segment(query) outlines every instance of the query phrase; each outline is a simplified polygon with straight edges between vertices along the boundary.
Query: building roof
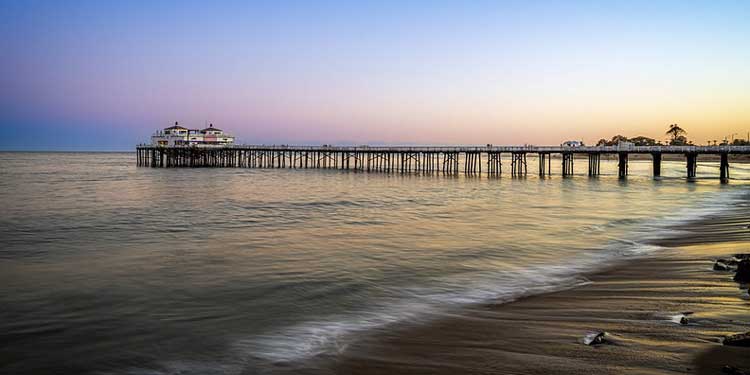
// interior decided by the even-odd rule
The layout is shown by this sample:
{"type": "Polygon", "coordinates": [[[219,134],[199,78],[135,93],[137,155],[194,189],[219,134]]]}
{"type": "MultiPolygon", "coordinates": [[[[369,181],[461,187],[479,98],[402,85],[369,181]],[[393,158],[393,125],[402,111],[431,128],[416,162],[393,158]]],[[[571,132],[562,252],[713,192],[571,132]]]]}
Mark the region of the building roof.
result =
{"type": "Polygon", "coordinates": [[[222,130],[218,128],[214,128],[213,125],[214,124],[210,124],[208,128],[205,128],[201,130],[202,132],[211,131],[217,131],[221,132],[222,130]]]}
{"type": "Polygon", "coordinates": [[[175,122],[175,123],[173,126],[165,128],[164,130],[188,130],[188,129],[181,126],[180,127],[178,122],[175,122]]]}

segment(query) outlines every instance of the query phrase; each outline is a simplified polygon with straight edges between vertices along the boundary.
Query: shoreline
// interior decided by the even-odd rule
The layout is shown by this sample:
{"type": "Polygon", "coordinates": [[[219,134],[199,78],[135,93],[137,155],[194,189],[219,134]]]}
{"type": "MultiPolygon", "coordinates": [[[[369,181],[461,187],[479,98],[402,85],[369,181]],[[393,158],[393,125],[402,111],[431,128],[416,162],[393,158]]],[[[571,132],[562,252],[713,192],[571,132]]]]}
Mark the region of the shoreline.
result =
{"type": "Polygon", "coordinates": [[[721,374],[723,366],[728,365],[750,372],[750,349],[721,345],[721,339],[727,335],[750,330],[750,300],[747,289],[731,280],[732,272],[712,271],[713,259],[750,252],[750,231],[745,227],[750,221],[745,213],[748,207],[739,208],[679,226],[680,236],[651,241],[665,250],[585,276],[592,282],[572,289],[527,297],[508,303],[479,305],[423,323],[407,322],[389,327],[386,331],[359,338],[334,357],[323,357],[313,360],[301,369],[293,365],[290,372],[352,374],[454,374],[458,373],[497,374],[589,373],[606,374],[673,374],[680,373],[721,374]],[[593,331],[607,331],[608,343],[596,346],[582,344],[583,335],[593,331]],[[688,311],[694,312],[688,325],[680,325],[671,320],[674,315],[688,311]]]}

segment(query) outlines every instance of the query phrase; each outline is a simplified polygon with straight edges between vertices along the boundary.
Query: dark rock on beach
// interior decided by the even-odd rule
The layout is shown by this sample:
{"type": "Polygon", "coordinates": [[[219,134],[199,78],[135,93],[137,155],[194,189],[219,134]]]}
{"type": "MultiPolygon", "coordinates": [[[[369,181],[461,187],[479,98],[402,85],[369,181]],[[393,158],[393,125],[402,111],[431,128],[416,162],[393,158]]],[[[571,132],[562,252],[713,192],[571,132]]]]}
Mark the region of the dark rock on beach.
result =
{"type": "Polygon", "coordinates": [[[750,372],[740,369],[734,366],[727,365],[722,368],[722,373],[732,375],[750,375],[750,372]]]}
{"type": "Polygon", "coordinates": [[[713,270],[718,271],[729,271],[732,269],[722,260],[718,260],[714,263],[713,268],[713,270]]]}
{"type": "Polygon", "coordinates": [[[678,323],[682,325],[687,325],[691,322],[690,321],[688,317],[692,315],[694,313],[692,312],[682,312],[682,313],[675,315],[671,317],[671,321],[678,323]]]}
{"type": "Polygon", "coordinates": [[[736,282],[746,283],[750,282],[750,259],[745,259],[737,264],[737,270],[733,280],[738,281],[736,282]]]}
{"type": "Polygon", "coordinates": [[[723,340],[723,345],[733,346],[750,347],[750,331],[745,333],[741,333],[728,336],[723,340]]]}
{"type": "Polygon", "coordinates": [[[727,259],[721,258],[717,259],[716,262],[724,263],[725,265],[732,266],[736,266],[739,262],[740,261],[736,258],[732,257],[727,259]]]}
{"type": "Polygon", "coordinates": [[[593,332],[586,335],[583,340],[584,344],[592,346],[601,344],[605,343],[607,334],[606,332],[593,332]]]}

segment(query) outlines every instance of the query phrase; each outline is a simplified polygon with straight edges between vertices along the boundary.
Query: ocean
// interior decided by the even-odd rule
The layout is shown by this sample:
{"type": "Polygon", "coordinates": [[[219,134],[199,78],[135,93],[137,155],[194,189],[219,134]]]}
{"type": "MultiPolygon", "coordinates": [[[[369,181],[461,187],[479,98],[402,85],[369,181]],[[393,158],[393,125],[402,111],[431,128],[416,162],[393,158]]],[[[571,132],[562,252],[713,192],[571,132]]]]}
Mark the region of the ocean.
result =
{"type": "Polygon", "coordinates": [[[699,162],[697,182],[686,183],[684,162],[663,162],[661,179],[652,179],[650,161],[630,161],[630,177],[617,179],[617,160],[602,160],[602,177],[588,178],[585,160],[576,160],[577,176],[561,178],[559,160],[554,160],[553,177],[541,178],[532,173],[523,178],[430,174],[371,173],[334,170],[259,169],[157,169],[136,167],[134,153],[0,153],[0,374],[256,374],[292,368],[309,369],[313,361],[332,360],[363,336],[384,334],[395,324],[420,324],[485,303],[505,303],[526,296],[570,288],[588,283],[585,274],[662,251],[649,240],[679,235],[678,224],[720,213],[745,198],[750,181],[750,165],[733,163],[730,184],[718,183],[718,162],[699,162]]]}

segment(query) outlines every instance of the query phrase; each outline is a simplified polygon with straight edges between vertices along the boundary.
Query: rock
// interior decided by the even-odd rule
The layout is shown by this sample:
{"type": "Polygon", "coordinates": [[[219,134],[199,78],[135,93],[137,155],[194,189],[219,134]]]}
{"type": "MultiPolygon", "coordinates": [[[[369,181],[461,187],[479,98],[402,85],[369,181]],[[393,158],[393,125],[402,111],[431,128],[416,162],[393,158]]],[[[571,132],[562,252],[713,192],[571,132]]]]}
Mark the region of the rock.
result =
{"type": "Polygon", "coordinates": [[[731,346],[750,347],[750,331],[745,333],[741,333],[728,336],[724,338],[723,343],[724,345],[731,346]]]}
{"type": "Polygon", "coordinates": [[[584,345],[597,345],[602,344],[605,342],[605,338],[607,334],[606,332],[601,331],[599,332],[592,332],[584,336],[583,341],[584,345]]]}
{"type": "Polygon", "coordinates": [[[688,316],[692,315],[694,313],[692,312],[684,312],[677,315],[671,316],[671,321],[678,324],[684,325],[688,325],[690,321],[689,320],[688,316]]]}
{"type": "Polygon", "coordinates": [[[713,268],[713,270],[718,271],[730,271],[731,269],[723,260],[718,260],[714,263],[713,268]]]}
{"type": "Polygon", "coordinates": [[[726,258],[728,259],[722,258],[716,259],[716,262],[719,262],[724,264],[728,266],[736,266],[739,261],[739,260],[733,257],[731,258],[726,258]]]}
{"type": "Polygon", "coordinates": [[[742,283],[746,283],[750,282],[750,259],[744,259],[737,264],[737,268],[736,273],[733,280],[742,283]]]}
{"type": "Polygon", "coordinates": [[[750,372],[745,371],[738,368],[734,366],[727,365],[722,368],[722,373],[732,375],[750,375],[750,372]]]}

